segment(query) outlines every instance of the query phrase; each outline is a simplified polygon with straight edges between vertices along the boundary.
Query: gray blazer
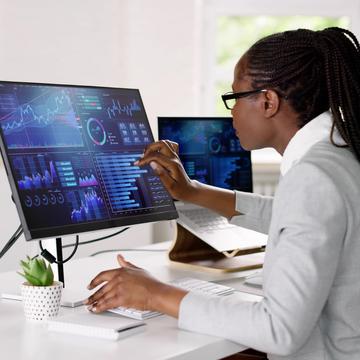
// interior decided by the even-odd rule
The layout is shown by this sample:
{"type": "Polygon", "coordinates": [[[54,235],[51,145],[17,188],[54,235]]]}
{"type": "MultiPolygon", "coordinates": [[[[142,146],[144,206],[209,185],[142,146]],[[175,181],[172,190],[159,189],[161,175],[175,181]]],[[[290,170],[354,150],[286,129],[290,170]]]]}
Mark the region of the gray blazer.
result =
{"type": "Polygon", "coordinates": [[[325,360],[360,359],[360,164],[348,149],[338,148],[327,142],[319,142],[311,148],[299,162],[291,168],[281,180],[274,198],[240,192],[236,192],[236,208],[242,215],[235,217],[232,222],[256,230],[270,233],[263,272],[264,282],[264,299],[258,303],[241,301],[235,296],[221,298],[189,293],[180,304],[179,323],[180,328],[223,337],[267,353],[270,359],[292,359],[301,360],[320,359],[325,360]]]}

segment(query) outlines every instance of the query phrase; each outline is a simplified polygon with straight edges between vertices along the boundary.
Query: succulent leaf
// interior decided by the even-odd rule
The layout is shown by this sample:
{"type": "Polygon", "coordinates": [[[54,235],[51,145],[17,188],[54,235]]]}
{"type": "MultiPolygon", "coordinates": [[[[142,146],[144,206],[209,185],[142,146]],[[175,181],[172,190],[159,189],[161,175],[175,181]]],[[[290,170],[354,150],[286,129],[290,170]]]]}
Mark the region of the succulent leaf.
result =
{"type": "Polygon", "coordinates": [[[26,262],[22,260],[21,259],[20,263],[22,267],[22,268],[27,269],[29,269],[29,265],[28,262],[26,262]]]}
{"type": "Polygon", "coordinates": [[[40,278],[42,273],[43,273],[43,270],[40,262],[39,259],[36,258],[30,262],[30,271],[31,275],[35,276],[36,278],[40,278]]]}
{"type": "Polygon", "coordinates": [[[26,279],[26,277],[23,273],[17,272],[17,273],[26,279]]]}
{"type": "Polygon", "coordinates": [[[39,279],[35,277],[30,274],[25,273],[25,277],[28,282],[32,285],[37,286],[43,286],[41,282],[41,280],[39,280],[39,279]]]}
{"type": "Polygon", "coordinates": [[[47,267],[46,261],[42,258],[37,257],[32,259],[27,255],[27,261],[21,261],[20,264],[22,267],[24,273],[18,273],[22,276],[31,284],[35,286],[48,286],[53,284],[54,276],[53,272],[49,263],[47,267]]]}
{"type": "Polygon", "coordinates": [[[45,259],[37,259],[42,271],[46,271],[46,264],[44,260],[45,259]]]}
{"type": "Polygon", "coordinates": [[[52,284],[54,279],[54,275],[50,265],[49,263],[47,270],[47,271],[44,272],[44,277],[42,279],[44,286],[48,286],[52,284]]]}

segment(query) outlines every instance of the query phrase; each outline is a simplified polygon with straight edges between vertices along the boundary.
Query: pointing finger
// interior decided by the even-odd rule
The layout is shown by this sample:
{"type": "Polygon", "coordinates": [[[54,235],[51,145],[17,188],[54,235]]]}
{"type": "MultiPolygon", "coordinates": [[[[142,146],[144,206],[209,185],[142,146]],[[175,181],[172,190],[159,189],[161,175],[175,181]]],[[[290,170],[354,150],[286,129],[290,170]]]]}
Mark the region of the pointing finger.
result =
{"type": "Polygon", "coordinates": [[[175,142],[168,140],[164,140],[173,151],[177,154],[179,153],[179,144],[175,142]]]}
{"type": "Polygon", "coordinates": [[[176,155],[176,153],[174,153],[173,147],[169,144],[167,140],[160,140],[160,141],[153,143],[149,145],[145,148],[144,155],[143,154],[144,157],[149,155],[150,153],[154,152],[158,152],[169,157],[176,155]]]}

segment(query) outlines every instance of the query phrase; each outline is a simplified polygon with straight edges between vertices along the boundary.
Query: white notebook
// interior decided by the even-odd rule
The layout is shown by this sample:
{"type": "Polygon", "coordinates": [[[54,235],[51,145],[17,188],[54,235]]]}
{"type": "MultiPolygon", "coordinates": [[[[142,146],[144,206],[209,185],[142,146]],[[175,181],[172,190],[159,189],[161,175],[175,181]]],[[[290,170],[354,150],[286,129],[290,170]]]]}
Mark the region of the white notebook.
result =
{"type": "Polygon", "coordinates": [[[142,321],[127,318],[114,315],[109,313],[95,314],[85,310],[83,311],[56,317],[48,320],[48,330],[81,335],[86,336],[112,340],[117,340],[121,338],[126,337],[144,330],[146,324],[142,321]]]}

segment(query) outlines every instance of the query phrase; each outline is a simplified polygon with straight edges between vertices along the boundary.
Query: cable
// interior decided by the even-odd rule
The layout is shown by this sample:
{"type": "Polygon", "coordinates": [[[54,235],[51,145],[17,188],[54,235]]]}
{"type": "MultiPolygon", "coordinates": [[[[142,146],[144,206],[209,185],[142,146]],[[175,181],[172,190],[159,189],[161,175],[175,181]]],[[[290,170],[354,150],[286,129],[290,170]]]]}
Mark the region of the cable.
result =
{"type": "Polygon", "coordinates": [[[58,261],[48,250],[44,249],[43,248],[41,239],[39,242],[40,248],[42,250],[41,255],[47,260],[51,263],[62,264],[63,264],[69,261],[74,255],[75,254],[79,244],[79,235],[76,235],[76,241],[74,245],[75,247],[72,252],[68,258],[62,261],[58,261]]]}
{"type": "Polygon", "coordinates": [[[21,235],[23,232],[21,226],[21,224],[12,236],[8,241],[3,248],[0,253],[0,258],[2,258],[10,248],[14,245],[17,240],[21,235]]]}
{"type": "MultiPolygon", "coordinates": [[[[79,237],[80,236],[76,235],[76,241],[75,243],[62,246],[62,248],[66,248],[75,246],[75,248],[67,259],[60,262],[56,260],[56,258],[47,250],[43,248],[41,239],[39,243],[41,251],[41,255],[51,263],[62,264],[66,263],[73,257],[76,252],[79,245],[90,244],[102,240],[110,238],[124,232],[131,227],[127,227],[123,229],[121,230],[106,236],[90,240],[89,241],[79,242],[79,237]]],[[[0,252],[0,259],[5,255],[10,248],[14,245],[17,240],[23,233],[22,225],[20,224],[14,233],[8,241],[0,252]]],[[[120,251],[137,251],[134,249],[120,249],[120,251]]],[[[117,250],[108,250],[103,252],[115,251],[119,251],[117,250]]],[[[142,250],[145,251],[159,251],[157,250],[142,250]]],[[[90,256],[96,256],[99,253],[96,253],[90,256]]]]}
{"type": "MultiPolygon", "coordinates": [[[[97,238],[95,239],[82,242],[78,242],[80,243],[77,245],[81,245],[93,243],[98,241],[106,239],[117,235],[131,228],[129,227],[127,227],[121,230],[116,232],[109,235],[103,236],[105,237],[97,238]]],[[[63,249],[66,248],[74,246],[76,244],[69,244],[62,246],[63,249]]]]}
{"type": "Polygon", "coordinates": [[[121,229],[121,230],[109,235],[91,240],[82,242],[79,242],[79,235],[76,235],[76,241],[75,243],[62,246],[62,249],[75,246],[74,250],[66,260],[60,261],[56,260],[56,258],[48,251],[42,247],[42,243],[43,242],[39,241],[41,251],[42,249],[41,255],[51,263],[62,264],[63,264],[70,260],[74,255],[79,245],[82,245],[91,243],[106,239],[112,237],[121,233],[129,229],[131,227],[127,227],[123,229],[121,229]]]}
{"type": "Polygon", "coordinates": [[[108,249],[110,250],[105,250],[97,252],[94,253],[89,256],[94,256],[105,253],[114,252],[134,251],[141,252],[165,252],[168,250],[162,249],[108,249]]]}
{"type": "Polygon", "coordinates": [[[11,242],[9,243],[7,249],[6,247],[6,251],[8,251],[12,245],[16,242],[18,238],[22,235],[23,231],[21,229],[13,238],[11,242]]]}
{"type": "Polygon", "coordinates": [[[21,223],[12,236],[8,241],[0,252],[0,259],[6,254],[8,250],[12,247],[23,232],[22,226],[21,223]]]}

